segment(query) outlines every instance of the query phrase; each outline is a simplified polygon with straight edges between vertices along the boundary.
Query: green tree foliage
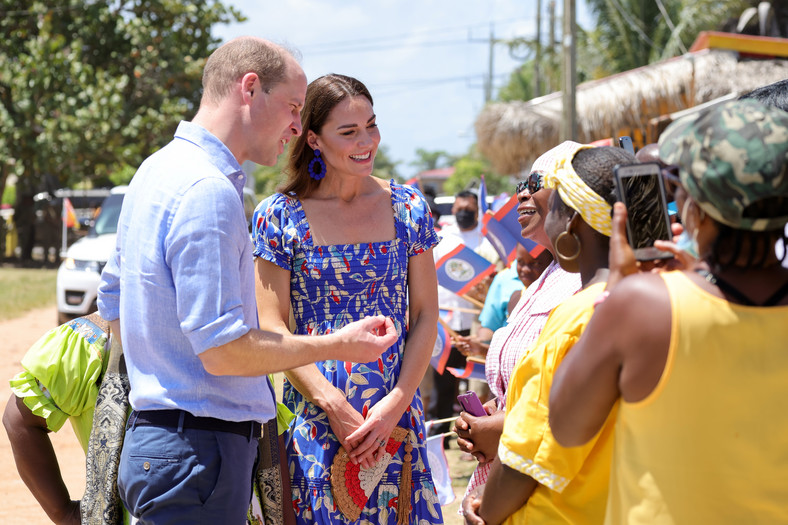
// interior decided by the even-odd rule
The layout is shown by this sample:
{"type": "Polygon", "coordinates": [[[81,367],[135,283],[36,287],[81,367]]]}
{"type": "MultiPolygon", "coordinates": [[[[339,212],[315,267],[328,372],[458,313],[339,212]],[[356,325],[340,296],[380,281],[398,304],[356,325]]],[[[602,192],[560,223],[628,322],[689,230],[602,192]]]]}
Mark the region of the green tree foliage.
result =
{"type": "Polygon", "coordinates": [[[169,140],[179,120],[193,115],[199,102],[201,73],[205,59],[220,42],[210,34],[213,25],[244,20],[239,11],[216,0],[0,0],[0,194],[10,173],[18,175],[17,194],[38,190],[44,174],[54,174],[63,185],[85,180],[107,182],[108,173],[128,171],[169,140]]]}
{"type": "Polygon", "coordinates": [[[385,145],[381,145],[378,149],[374,163],[373,176],[386,180],[394,179],[399,182],[404,182],[397,170],[397,166],[401,161],[394,161],[389,155],[389,148],[385,145]]]}
{"type": "Polygon", "coordinates": [[[745,0],[588,0],[588,6],[596,16],[596,27],[589,32],[590,42],[596,56],[602,58],[607,67],[599,76],[628,70],[685,53],[700,32],[706,30],[719,30],[730,17],[738,17],[745,8],[757,2],[745,0]]]}
{"type": "Polygon", "coordinates": [[[421,148],[415,150],[416,160],[411,162],[411,165],[416,167],[419,172],[442,168],[453,165],[457,158],[456,156],[453,156],[444,151],[440,150],[432,151],[421,148]]]}
{"type": "MultiPolygon", "coordinates": [[[[588,0],[588,4],[595,17],[596,26],[589,28],[578,27],[576,42],[578,82],[600,78],[682,54],[688,49],[701,31],[720,29],[727,20],[738,17],[745,8],[758,2],[747,0],[588,0]]],[[[535,44],[533,40],[520,38],[506,42],[513,54],[523,58],[523,63],[511,73],[509,80],[499,91],[496,98],[500,101],[529,100],[540,95],[534,92],[535,44]]],[[[541,67],[543,94],[561,90],[561,51],[559,42],[543,41],[541,67]]]]}
{"type": "Polygon", "coordinates": [[[485,182],[489,196],[503,192],[513,193],[513,184],[510,177],[501,175],[495,172],[487,159],[480,155],[473,145],[467,154],[461,157],[454,162],[455,172],[447,180],[443,188],[444,194],[453,195],[463,190],[476,188],[480,186],[481,175],[485,175],[485,182]]]}

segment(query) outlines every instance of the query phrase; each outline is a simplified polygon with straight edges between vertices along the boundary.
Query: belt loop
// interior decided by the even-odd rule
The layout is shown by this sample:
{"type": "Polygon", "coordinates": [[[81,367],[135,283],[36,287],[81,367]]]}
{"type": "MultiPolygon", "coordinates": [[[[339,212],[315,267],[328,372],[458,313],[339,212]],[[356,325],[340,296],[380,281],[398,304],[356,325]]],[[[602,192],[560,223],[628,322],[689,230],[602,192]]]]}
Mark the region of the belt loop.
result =
{"type": "Polygon", "coordinates": [[[181,410],[179,414],[179,417],[177,431],[180,434],[184,433],[183,432],[184,421],[186,413],[185,411],[181,410]]]}
{"type": "Polygon", "coordinates": [[[133,410],[131,414],[127,423],[127,428],[131,430],[134,430],[136,426],[137,419],[139,414],[139,412],[135,410],[133,410]]]}
{"type": "Polygon", "coordinates": [[[255,426],[254,421],[250,421],[249,423],[250,423],[249,433],[248,442],[251,442],[253,438],[254,434],[254,430],[255,426]]]}

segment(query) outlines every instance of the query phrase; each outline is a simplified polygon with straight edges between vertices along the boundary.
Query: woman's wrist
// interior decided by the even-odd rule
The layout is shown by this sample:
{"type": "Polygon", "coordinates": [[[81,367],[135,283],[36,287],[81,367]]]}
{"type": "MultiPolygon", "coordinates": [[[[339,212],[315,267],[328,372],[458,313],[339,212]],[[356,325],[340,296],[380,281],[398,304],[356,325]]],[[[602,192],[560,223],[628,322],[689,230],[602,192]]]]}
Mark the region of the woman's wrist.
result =
{"type": "Polygon", "coordinates": [[[348,402],[343,392],[333,386],[320,391],[314,396],[313,403],[315,404],[330,416],[335,414],[348,402]]]}

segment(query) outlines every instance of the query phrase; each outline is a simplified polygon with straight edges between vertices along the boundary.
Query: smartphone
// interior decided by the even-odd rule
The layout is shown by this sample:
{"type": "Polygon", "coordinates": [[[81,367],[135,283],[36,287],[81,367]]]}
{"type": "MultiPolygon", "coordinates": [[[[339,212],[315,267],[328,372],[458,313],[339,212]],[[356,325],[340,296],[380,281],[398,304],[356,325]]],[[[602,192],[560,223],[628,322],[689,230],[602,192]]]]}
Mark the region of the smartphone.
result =
{"type": "Polygon", "coordinates": [[[614,168],[615,185],[618,199],[626,205],[628,214],[626,224],[629,243],[634,250],[636,259],[643,261],[650,260],[671,258],[672,254],[656,249],[653,245],[655,240],[671,240],[670,220],[664,183],[658,163],[641,163],[643,164],[620,165],[614,168]]]}
{"type": "Polygon", "coordinates": [[[635,153],[631,137],[627,136],[622,136],[618,138],[619,146],[634,156],[635,153]]]}
{"type": "Polygon", "coordinates": [[[457,398],[464,411],[476,417],[486,416],[487,413],[477,395],[474,391],[469,391],[463,394],[460,394],[457,398]]]}

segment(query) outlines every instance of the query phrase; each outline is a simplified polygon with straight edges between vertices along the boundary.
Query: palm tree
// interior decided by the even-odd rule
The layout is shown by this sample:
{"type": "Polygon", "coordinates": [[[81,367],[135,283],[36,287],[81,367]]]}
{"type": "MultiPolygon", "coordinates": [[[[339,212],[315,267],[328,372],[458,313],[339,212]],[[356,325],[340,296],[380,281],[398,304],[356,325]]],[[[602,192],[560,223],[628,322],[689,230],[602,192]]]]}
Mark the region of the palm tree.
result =
{"type": "Polygon", "coordinates": [[[603,57],[608,74],[624,71],[684,53],[702,30],[719,30],[727,20],[738,17],[743,10],[756,2],[752,0],[588,0],[588,6],[596,16],[596,26],[589,34],[589,42],[597,55],[603,57]]]}

